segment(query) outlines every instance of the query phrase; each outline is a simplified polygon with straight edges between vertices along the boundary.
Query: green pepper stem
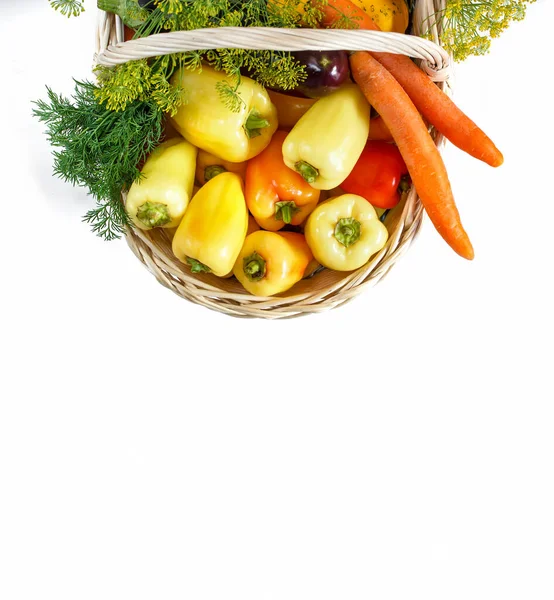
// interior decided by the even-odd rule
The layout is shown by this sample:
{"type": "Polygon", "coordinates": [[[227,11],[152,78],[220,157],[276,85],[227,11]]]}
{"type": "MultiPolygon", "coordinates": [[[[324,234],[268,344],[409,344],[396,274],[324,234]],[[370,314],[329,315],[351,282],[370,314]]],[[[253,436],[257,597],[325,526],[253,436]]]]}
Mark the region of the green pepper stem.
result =
{"type": "Polygon", "coordinates": [[[294,201],[280,201],[275,204],[275,220],[282,220],[286,224],[290,224],[294,215],[300,211],[300,208],[296,205],[294,201]]]}
{"type": "Polygon", "coordinates": [[[304,161],[297,161],[294,166],[296,171],[299,172],[306,182],[310,183],[310,184],[315,182],[319,176],[319,171],[314,167],[310,164],[304,161]]]}
{"type": "Polygon", "coordinates": [[[259,281],[265,277],[266,271],[266,261],[261,255],[254,251],[252,254],[243,259],[243,270],[248,279],[253,282],[259,281]]]}
{"type": "Polygon", "coordinates": [[[186,257],[186,262],[190,265],[192,273],[200,273],[202,272],[211,273],[211,269],[206,265],[197,260],[190,257],[186,257]]]}
{"type": "Polygon", "coordinates": [[[154,203],[147,201],[138,208],[136,216],[138,220],[146,226],[151,228],[163,226],[171,221],[171,219],[167,205],[160,203],[154,203]]]}
{"type": "Polygon", "coordinates": [[[210,165],[205,168],[204,173],[204,178],[206,182],[212,179],[216,176],[222,173],[227,172],[227,170],[224,166],[220,165],[210,165]]]}
{"type": "Polygon", "coordinates": [[[403,175],[401,178],[398,188],[398,190],[401,194],[405,192],[410,191],[409,190],[411,186],[411,180],[409,175],[403,175]]]}
{"type": "Polygon", "coordinates": [[[256,109],[252,109],[249,114],[245,122],[244,127],[246,133],[249,139],[256,137],[261,135],[261,129],[269,127],[269,121],[261,117],[259,113],[256,109]]]}
{"type": "Polygon", "coordinates": [[[335,238],[343,245],[348,248],[359,240],[361,233],[361,224],[358,220],[351,218],[342,218],[337,222],[334,233],[335,238]]]}

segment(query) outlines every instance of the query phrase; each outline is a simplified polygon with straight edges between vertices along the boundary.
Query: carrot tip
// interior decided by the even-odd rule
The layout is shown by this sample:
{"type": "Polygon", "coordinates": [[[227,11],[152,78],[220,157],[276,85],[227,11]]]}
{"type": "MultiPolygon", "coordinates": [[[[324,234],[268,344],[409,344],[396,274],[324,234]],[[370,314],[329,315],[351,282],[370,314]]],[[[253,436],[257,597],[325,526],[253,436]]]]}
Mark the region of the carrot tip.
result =
{"type": "Polygon", "coordinates": [[[462,252],[458,252],[460,256],[461,256],[467,260],[472,261],[474,258],[474,252],[473,247],[470,246],[469,248],[465,248],[462,252]]]}

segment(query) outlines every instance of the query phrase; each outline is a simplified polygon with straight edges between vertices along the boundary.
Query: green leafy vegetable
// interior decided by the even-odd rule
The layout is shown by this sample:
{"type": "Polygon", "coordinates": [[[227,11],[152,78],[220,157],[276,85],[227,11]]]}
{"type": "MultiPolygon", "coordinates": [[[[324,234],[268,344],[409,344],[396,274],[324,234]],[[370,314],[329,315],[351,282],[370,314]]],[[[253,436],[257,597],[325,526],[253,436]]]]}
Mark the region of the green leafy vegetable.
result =
{"type": "Polygon", "coordinates": [[[86,214],[84,220],[89,223],[96,234],[107,240],[118,238],[130,224],[121,199],[121,192],[129,189],[132,183],[140,178],[139,166],[146,157],[161,141],[163,112],[153,100],[134,100],[127,104],[125,111],[113,111],[97,101],[98,87],[91,82],[76,82],[74,96],[69,99],[56,94],[47,87],[48,100],[35,102],[34,116],[47,125],[47,135],[52,146],[61,149],[54,152],[54,174],[74,185],[85,186],[97,202],[97,207],[86,214]]]}

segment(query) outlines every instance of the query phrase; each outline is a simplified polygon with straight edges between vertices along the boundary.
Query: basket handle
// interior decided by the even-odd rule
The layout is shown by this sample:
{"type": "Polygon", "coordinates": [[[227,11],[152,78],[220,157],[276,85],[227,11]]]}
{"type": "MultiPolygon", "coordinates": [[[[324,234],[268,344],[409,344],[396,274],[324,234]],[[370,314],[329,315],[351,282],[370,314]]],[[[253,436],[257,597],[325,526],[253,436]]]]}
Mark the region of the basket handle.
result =
{"type": "Polygon", "coordinates": [[[444,49],[432,41],[416,36],[399,33],[361,30],[319,29],[293,29],[262,27],[222,27],[217,28],[161,33],[138,39],[112,44],[100,42],[96,59],[97,64],[110,67],[130,61],[186,51],[225,48],[238,48],[256,50],[297,51],[304,50],[334,50],[387,52],[397,54],[403,54],[422,61],[421,66],[434,81],[445,81],[449,76],[450,57],[444,49]]]}

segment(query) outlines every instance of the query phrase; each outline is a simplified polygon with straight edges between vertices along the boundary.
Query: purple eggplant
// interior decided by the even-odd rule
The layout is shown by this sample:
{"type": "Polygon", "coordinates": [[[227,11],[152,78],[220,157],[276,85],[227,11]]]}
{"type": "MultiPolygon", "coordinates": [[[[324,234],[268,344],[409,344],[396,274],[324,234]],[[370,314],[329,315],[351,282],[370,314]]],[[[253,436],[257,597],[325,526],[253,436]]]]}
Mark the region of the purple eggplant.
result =
{"type": "Polygon", "coordinates": [[[307,77],[297,89],[305,95],[309,97],[319,97],[327,94],[346,82],[349,78],[349,66],[348,55],[346,51],[301,51],[292,53],[297,61],[305,67],[307,77]]]}

